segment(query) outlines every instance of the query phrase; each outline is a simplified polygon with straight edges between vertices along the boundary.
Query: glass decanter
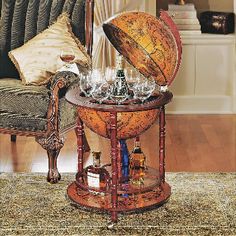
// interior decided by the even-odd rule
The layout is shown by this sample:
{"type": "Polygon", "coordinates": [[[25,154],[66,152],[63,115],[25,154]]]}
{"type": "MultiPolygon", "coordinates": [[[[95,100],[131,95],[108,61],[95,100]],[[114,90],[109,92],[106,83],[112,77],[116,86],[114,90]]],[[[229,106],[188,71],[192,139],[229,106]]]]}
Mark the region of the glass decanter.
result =
{"type": "Polygon", "coordinates": [[[110,98],[114,101],[119,104],[125,101],[129,96],[129,89],[126,80],[124,70],[124,64],[122,55],[117,55],[116,60],[116,78],[112,87],[110,98]]]}

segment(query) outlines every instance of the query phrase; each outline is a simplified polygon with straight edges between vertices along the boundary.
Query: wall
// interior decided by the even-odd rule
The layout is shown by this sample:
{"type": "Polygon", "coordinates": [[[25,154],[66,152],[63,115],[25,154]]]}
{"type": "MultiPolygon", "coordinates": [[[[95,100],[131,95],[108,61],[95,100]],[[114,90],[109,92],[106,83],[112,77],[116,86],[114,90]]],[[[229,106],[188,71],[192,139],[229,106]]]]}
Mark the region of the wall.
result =
{"type": "Polygon", "coordinates": [[[174,98],[171,104],[168,104],[167,111],[170,113],[177,113],[181,114],[185,113],[214,114],[229,114],[236,113],[236,91],[235,62],[234,64],[235,56],[235,39],[234,35],[219,35],[204,34],[200,35],[182,36],[183,50],[183,58],[180,69],[175,80],[169,89],[174,93],[174,98]]]}
{"type": "MultiPolygon", "coordinates": [[[[183,61],[177,77],[170,89],[174,93],[174,98],[172,103],[167,106],[167,111],[171,113],[215,113],[219,114],[228,113],[232,113],[236,114],[236,45],[235,34],[227,35],[202,34],[200,35],[192,35],[186,36],[182,35],[183,49],[183,61]]],[[[232,12],[236,13],[236,0],[186,0],[186,3],[194,3],[198,13],[206,10],[232,12]]],[[[157,13],[160,8],[167,10],[168,3],[174,3],[174,0],[157,0],[157,13]]]]}
{"type": "Polygon", "coordinates": [[[145,4],[146,12],[149,12],[151,14],[156,15],[156,0],[147,0],[149,1],[145,1],[145,4]]]}
{"type": "MultiPolygon", "coordinates": [[[[234,85],[234,93],[233,100],[235,101],[233,105],[233,110],[236,115],[236,55],[235,55],[234,68],[235,68],[234,73],[234,78],[235,76],[233,87],[234,85]]],[[[234,5],[235,21],[235,36],[236,34],[236,0],[234,0],[234,5]]],[[[235,54],[236,54],[236,39],[235,41],[235,54]]]]}
{"type": "MultiPolygon", "coordinates": [[[[220,11],[233,12],[234,6],[233,0],[187,0],[184,2],[189,3],[194,3],[195,6],[198,12],[199,13],[203,11],[211,10],[214,11],[220,11]]],[[[162,0],[157,0],[156,2],[157,10],[158,13],[160,9],[168,10],[167,9],[168,3],[173,3],[176,1],[174,0],[168,0],[170,1],[162,0]]]]}

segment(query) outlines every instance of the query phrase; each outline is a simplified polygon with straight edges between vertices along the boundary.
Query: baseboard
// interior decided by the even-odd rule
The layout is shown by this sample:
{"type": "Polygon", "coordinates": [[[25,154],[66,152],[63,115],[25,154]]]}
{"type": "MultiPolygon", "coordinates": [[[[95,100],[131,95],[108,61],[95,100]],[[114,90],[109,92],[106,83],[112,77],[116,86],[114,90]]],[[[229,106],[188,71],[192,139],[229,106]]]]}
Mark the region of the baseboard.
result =
{"type": "Polygon", "coordinates": [[[176,96],[174,95],[172,102],[166,106],[166,109],[167,113],[172,114],[236,114],[236,112],[233,106],[233,100],[231,96],[176,96]]]}

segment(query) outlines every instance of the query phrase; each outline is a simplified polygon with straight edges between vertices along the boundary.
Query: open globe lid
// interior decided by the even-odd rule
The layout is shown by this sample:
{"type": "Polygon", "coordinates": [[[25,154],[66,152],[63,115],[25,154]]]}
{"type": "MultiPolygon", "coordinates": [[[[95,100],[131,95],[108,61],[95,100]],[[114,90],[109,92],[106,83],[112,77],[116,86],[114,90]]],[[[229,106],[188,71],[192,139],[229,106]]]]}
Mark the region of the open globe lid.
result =
{"type": "Polygon", "coordinates": [[[103,29],[107,37],[120,54],[133,66],[142,74],[147,78],[152,77],[154,78],[157,84],[161,86],[170,85],[176,76],[181,60],[182,50],[182,46],[179,33],[174,23],[166,12],[162,11],[159,19],[149,14],[142,12],[128,12],[122,13],[113,17],[103,24],[103,29]]]}

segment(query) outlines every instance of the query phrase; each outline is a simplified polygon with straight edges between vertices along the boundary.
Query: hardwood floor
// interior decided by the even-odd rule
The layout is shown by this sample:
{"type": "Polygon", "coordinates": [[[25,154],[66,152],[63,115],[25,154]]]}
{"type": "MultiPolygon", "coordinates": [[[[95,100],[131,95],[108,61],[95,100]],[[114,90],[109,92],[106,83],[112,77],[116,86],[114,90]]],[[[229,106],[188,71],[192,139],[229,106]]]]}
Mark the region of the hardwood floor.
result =
{"type": "MultiPolygon", "coordinates": [[[[185,171],[194,172],[236,172],[236,115],[167,115],[166,136],[166,170],[173,172],[185,171]]],[[[11,143],[9,135],[0,134],[0,172],[47,172],[47,158],[46,151],[42,149],[40,145],[35,142],[34,138],[18,137],[16,143],[11,143]]],[[[77,164],[76,140],[74,131],[70,131],[66,136],[65,144],[59,156],[58,165],[60,172],[75,172],[77,164]]],[[[142,148],[147,157],[147,164],[152,166],[157,167],[158,154],[156,154],[158,150],[158,124],[154,124],[148,131],[141,136],[141,140],[142,148]]],[[[102,150],[103,162],[109,162],[109,156],[110,148],[109,140],[100,137],[86,129],[86,134],[92,150],[102,150]]],[[[133,144],[133,140],[128,140],[128,144],[129,150],[132,150],[133,144]]],[[[91,158],[86,157],[86,165],[91,163],[91,158]]]]}

